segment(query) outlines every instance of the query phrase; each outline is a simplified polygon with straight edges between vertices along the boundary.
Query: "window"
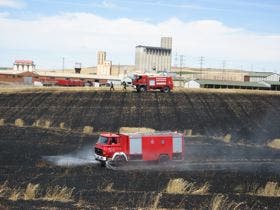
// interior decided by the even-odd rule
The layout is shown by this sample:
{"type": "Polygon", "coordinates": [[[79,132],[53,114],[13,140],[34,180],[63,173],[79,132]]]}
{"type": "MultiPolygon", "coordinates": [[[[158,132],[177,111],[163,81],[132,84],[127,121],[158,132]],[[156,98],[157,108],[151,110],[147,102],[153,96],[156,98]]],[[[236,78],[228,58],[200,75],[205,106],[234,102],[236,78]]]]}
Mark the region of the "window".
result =
{"type": "Polygon", "coordinates": [[[111,144],[117,144],[118,143],[118,139],[114,137],[112,138],[111,139],[111,144]]]}
{"type": "Polygon", "coordinates": [[[100,136],[98,140],[98,143],[103,144],[107,144],[108,142],[108,138],[106,137],[100,136]]]}
{"type": "Polygon", "coordinates": [[[110,144],[115,145],[115,144],[119,144],[120,142],[119,143],[119,138],[117,137],[114,137],[110,138],[110,144]]]}

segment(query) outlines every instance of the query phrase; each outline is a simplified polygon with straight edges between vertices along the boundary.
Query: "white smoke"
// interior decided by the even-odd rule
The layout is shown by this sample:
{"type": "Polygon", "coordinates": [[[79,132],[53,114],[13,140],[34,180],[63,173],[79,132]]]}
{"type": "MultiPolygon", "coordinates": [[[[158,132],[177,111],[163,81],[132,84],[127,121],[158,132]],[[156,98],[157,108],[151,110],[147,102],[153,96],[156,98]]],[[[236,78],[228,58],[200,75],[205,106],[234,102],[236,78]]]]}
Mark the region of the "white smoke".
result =
{"type": "Polygon", "coordinates": [[[92,165],[98,164],[98,160],[97,162],[94,157],[94,153],[92,149],[92,145],[86,145],[80,150],[69,153],[64,155],[50,156],[44,156],[43,159],[52,164],[58,166],[74,167],[75,166],[89,165],[94,164],[92,165]]]}

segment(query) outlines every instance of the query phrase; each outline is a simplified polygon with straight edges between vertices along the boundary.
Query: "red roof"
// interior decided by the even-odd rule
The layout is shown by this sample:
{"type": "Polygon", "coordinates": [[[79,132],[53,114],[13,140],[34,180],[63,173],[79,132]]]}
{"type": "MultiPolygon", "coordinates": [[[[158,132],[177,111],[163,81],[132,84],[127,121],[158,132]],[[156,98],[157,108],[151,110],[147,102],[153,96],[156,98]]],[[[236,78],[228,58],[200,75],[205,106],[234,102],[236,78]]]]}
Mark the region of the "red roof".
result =
{"type": "Polygon", "coordinates": [[[31,64],[35,63],[31,60],[15,60],[15,62],[13,63],[18,64],[31,64]]]}

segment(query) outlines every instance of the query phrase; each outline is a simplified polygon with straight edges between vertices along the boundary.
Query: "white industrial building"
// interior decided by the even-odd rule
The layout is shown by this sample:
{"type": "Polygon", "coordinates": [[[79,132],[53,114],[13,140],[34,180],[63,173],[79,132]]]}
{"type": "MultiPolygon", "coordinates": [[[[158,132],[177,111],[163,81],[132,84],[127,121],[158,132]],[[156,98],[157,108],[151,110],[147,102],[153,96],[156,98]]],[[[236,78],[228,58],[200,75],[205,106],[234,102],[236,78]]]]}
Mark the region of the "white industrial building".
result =
{"type": "Polygon", "coordinates": [[[172,53],[172,38],[170,37],[162,37],[161,40],[161,47],[144,46],[140,45],[136,46],[135,59],[135,65],[136,71],[143,72],[149,72],[153,70],[157,72],[158,71],[170,71],[171,69],[172,53]]]}
{"type": "Polygon", "coordinates": [[[276,73],[270,72],[251,72],[243,78],[245,79],[243,80],[250,82],[269,81],[278,82],[280,81],[280,75],[276,73]]]}
{"type": "Polygon", "coordinates": [[[31,72],[35,71],[35,65],[33,61],[31,60],[15,60],[14,64],[13,65],[13,70],[19,72],[31,72]]]}
{"type": "Polygon", "coordinates": [[[186,81],[184,87],[186,88],[190,88],[194,89],[199,88],[203,88],[228,89],[239,89],[268,90],[280,90],[280,82],[274,81],[268,81],[248,82],[229,81],[213,80],[202,80],[198,79],[196,80],[192,80],[186,81]]]}
{"type": "Polygon", "coordinates": [[[112,61],[108,60],[106,60],[106,52],[104,51],[99,51],[97,54],[97,75],[108,76],[112,74],[112,61]]]}
{"type": "Polygon", "coordinates": [[[201,86],[199,82],[195,80],[188,80],[190,81],[186,81],[184,87],[187,88],[196,88],[194,89],[198,88],[201,88],[201,86]]]}

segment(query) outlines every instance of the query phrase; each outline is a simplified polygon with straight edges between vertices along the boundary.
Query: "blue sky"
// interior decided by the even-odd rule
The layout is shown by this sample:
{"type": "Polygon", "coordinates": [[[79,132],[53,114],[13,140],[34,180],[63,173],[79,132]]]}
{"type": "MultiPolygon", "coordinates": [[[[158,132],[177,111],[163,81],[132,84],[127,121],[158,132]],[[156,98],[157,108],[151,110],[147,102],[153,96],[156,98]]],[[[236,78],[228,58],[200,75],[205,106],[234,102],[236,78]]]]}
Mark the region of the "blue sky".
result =
{"type": "Polygon", "coordinates": [[[3,12],[7,11],[11,13],[13,17],[22,18],[32,18],[41,15],[54,15],[63,12],[86,12],[95,14],[112,19],[125,17],[137,20],[144,20],[156,23],[171,17],[177,17],[185,21],[190,21],[202,19],[212,19],[221,21],[227,25],[237,27],[247,28],[248,30],[263,33],[279,33],[280,31],[279,23],[280,17],[280,4],[279,0],[245,0],[226,0],[228,1],[220,0],[162,0],[158,1],[148,0],[98,0],[92,1],[86,0],[82,1],[60,0],[31,0],[27,1],[19,1],[23,6],[16,9],[12,8],[1,8],[0,11],[3,12]]]}
{"type": "Polygon", "coordinates": [[[280,0],[249,0],[245,1],[239,0],[229,0],[225,1],[219,0],[144,0],[140,1],[134,0],[97,0],[93,1],[85,0],[81,1],[59,0],[0,0],[0,31],[7,30],[17,27],[41,27],[45,29],[34,29],[30,37],[7,33],[0,37],[0,66],[9,66],[15,58],[25,58],[35,60],[39,67],[50,68],[59,68],[61,57],[65,57],[69,68],[75,60],[82,61],[84,65],[91,66],[95,64],[97,50],[106,50],[114,64],[134,64],[134,46],[141,44],[159,45],[160,36],[172,36],[174,40],[173,54],[177,53],[186,55],[186,66],[198,66],[199,55],[205,57],[207,67],[220,67],[225,59],[228,68],[238,68],[270,71],[280,71],[277,55],[280,51],[279,41],[280,37],[280,0]],[[56,25],[60,29],[56,40],[49,34],[51,30],[57,30],[51,25],[56,25]],[[114,31],[107,30],[102,24],[112,27],[114,31]],[[80,45],[72,44],[80,40],[84,42],[80,45]],[[235,48],[230,53],[225,46],[235,48]],[[210,34],[210,38],[201,35],[201,33],[210,34]],[[60,47],[56,51],[50,45],[60,47]],[[62,45],[55,43],[61,38],[62,45]],[[125,45],[127,40],[128,45],[120,49],[115,49],[125,45]],[[65,26],[74,27],[74,31],[65,26]],[[231,45],[235,40],[237,44],[231,45]],[[116,42],[120,43],[114,48],[116,42]],[[98,32],[103,35],[97,36],[98,32]],[[43,38],[49,45],[45,44],[43,38]],[[169,29],[174,26],[174,30],[169,29]],[[104,48],[100,43],[104,43],[104,48]]]}

